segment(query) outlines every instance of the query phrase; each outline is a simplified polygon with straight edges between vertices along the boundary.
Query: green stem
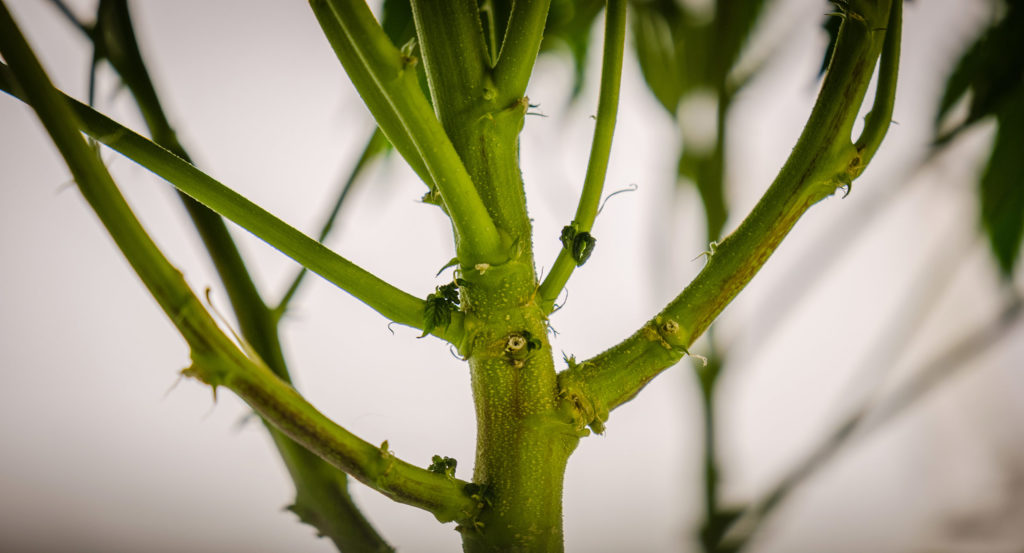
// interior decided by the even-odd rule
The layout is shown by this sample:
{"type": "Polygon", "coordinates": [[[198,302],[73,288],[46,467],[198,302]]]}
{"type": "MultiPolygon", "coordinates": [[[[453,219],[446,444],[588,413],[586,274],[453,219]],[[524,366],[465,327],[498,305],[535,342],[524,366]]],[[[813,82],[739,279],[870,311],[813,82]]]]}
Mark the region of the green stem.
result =
{"type": "Polygon", "coordinates": [[[881,143],[892,121],[899,64],[902,21],[902,0],[895,0],[892,5],[879,67],[877,88],[872,108],[866,117],[864,129],[856,142],[856,148],[861,154],[861,171],[870,162],[881,143]]]}
{"type": "Polygon", "coordinates": [[[494,69],[494,78],[503,103],[511,103],[523,97],[537,58],[550,5],[550,0],[515,0],[513,4],[500,51],[494,69]]]}
{"type": "MultiPolygon", "coordinates": [[[[678,361],[708,326],[760,269],[805,211],[812,205],[847,184],[863,170],[860,154],[851,142],[851,130],[868,85],[886,33],[880,22],[889,20],[888,0],[876,5],[865,0],[851,3],[851,12],[844,21],[829,71],[807,124],[792,153],[777,178],[743,223],[712,252],[704,269],[667,307],[629,338],[603,353],[564,372],[559,378],[564,386],[575,391],[585,414],[603,415],[632,398],[655,376],[678,361]]],[[[889,48],[898,48],[898,41],[886,43],[889,48]]]]}
{"type": "Polygon", "coordinates": [[[249,358],[225,335],[189,288],[179,271],[167,261],[136,219],[105,168],[80,134],[75,113],[64,98],[55,90],[4,4],[0,0],[0,52],[9,64],[18,84],[67,163],[80,190],[142,281],[190,346],[193,365],[183,372],[215,387],[224,384],[280,430],[330,463],[391,498],[429,511],[441,520],[469,520],[476,511],[476,504],[463,491],[464,483],[400,461],[383,447],[376,447],[358,438],[322,415],[260,361],[249,358]]]}
{"type": "Polygon", "coordinates": [[[416,26],[420,49],[435,111],[442,125],[446,129],[465,118],[467,110],[477,105],[486,96],[495,97],[495,92],[490,82],[490,67],[476,0],[452,0],[441,2],[434,0],[411,0],[411,6],[416,26]]]}
{"type": "MultiPolygon", "coordinates": [[[[606,11],[604,46],[600,89],[596,122],[584,185],[573,221],[576,231],[590,233],[599,207],[608,164],[617,115],[626,23],[626,0],[608,0],[606,11]]],[[[539,294],[544,313],[551,313],[555,302],[577,265],[570,248],[562,247],[549,273],[540,286],[539,294]]]]}
{"type": "Polygon", "coordinates": [[[496,228],[457,153],[422,92],[410,56],[399,51],[377,23],[366,4],[359,0],[311,0],[310,4],[344,67],[363,98],[372,111],[384,100],[391,110],[384,110],[377,122],[390,138],[389,127],[400,126],[409,138],[424,164],[440,194],[455,229],[458,254],[464,265],[471,266],[481,263],[499,264],[507,259],[496,228]]]}
{"type": "MultiPolygon", "coordinates": [[[[340,550],[347,553],[392,551],[390,547],[361,514],[349,495],[346,475],[287,437],[264,420],[265,424],[288,470],[296,489],[296,497],[291,509],[303,520],[331,539],[340,550]]],[[[290,375],[284,357],[278,332],[278,318],[264,303],[222,218],[180,191],[179,196],[186,208],[226,289],[243,338],[277,376],[290,383],[290,375]]],[[[191,159],[173,131],[139,50],[126,0],[102,0],[99,6],[96,30],[88,35],[97,42],[96,50],[105,54],[133,95],[155,141],[186,161],[191,159]]]]}
{"type": "MultiPolygon", "coordinates": [[[[396,288],[337,254],[269,213],[172,153],[81,103],[64,97],[74,110],[75,120],[87,134],[158,175],[183,192],[199,201],[214,211],[242,227],[301,264],[352,295],[394,322],[422,330],[424,301],[396,288]]],[[[460,320],[456,316],[447,330],[438,329],[434,334],[455,344],[461,340],[460,320]]],[[[17,96],[18,88],[5,65],[0,64],[0,89],[17,96]]]]}
{"type": "MultiPolygon", "coordinates": [[[[358,160],[345,181],[317,237],[317,241],[323,243],[331,231],[343,205],[355,183],[369,165],[370,161],[387,148],[387,140],[378,127],[371,136],[358,160]]],[[[271,310],[275,319],[281,319],[309,271],[303,266],[297,273],[275,307],[271,310]]]]}

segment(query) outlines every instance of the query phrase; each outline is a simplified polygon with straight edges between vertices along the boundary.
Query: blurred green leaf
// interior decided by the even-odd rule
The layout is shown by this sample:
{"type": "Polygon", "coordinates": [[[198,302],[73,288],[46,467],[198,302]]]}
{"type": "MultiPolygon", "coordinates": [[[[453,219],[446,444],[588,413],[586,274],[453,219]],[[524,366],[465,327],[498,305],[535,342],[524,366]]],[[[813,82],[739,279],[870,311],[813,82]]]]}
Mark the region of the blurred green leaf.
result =
{"type": "Polygon", "coordinates": [[[966,93],[971,93],[967,118],[951,131],[938,138],[937,142],[944,142],[963,129],[984,117],[997,113],[1011,97],[1024,79],[1024,0],[1013,0],[1008,3],[1005,15],[982,33],[961,58],[947,82],[936,116],[936,128],[940,125],[953,107],[966,93]]]}
{"type": "Polygon", "coordinates": [[[633,35],[635,40],[635,48],[642,74],[648,87],[665,109],[674,117],[679,103],[686,89],[686,73],[683,40],[685,21],[685,14],[672,0],[638,1],[632,4],[633,35]]]}
{"type": "Polygon", "coordinates": [[[748,40],[765,5],[765,0],[748,0],[744,1],[726,0],[719,0],[716,5],[712,36],[716,47],[706,49],[714,58],[711,77],[718,83],[724,83],[728,74],[738,59],[741,52],[748,40]]]}
{"type": "Polygon", "coordinates": [[[979,184],[981,224],[988,235],[992,249],[1004,277],[1011,278],[1018,258],[1024,231],[1024,84],[1019,83],[1013,95],[1003,99],[1001,108],[996,115],[998,126],[994,147],[979,184]]]}

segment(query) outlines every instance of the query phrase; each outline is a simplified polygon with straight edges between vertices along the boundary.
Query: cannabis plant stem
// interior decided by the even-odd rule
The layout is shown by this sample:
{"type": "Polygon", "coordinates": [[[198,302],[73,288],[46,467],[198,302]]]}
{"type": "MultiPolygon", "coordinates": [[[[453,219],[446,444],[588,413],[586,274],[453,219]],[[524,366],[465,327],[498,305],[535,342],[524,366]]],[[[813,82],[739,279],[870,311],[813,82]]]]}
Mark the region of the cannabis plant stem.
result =
{"type": "Polygon", "coordinates": [[[512,101],[523,96],[525,91],[537,57],[550,5],[550,0],[515,0],[512,4],[509,20],[494,70],[495,83],[505,101],[512,101]]]}
{"type": "MultiPolygon", "coordinates": [[[[627,2],[623,0],[609,0],[606,9],[605,32],[600,91],[595,129],[583,189],[573,221],[574,229],[578,232],[590,232],[597,214],[606,174],[617,114],[624,44],[627,2]]],[[[558,296],[570,277],[577,264],[570,247],[563,247],[539,290],[542,308],[546,313],[550,313],[558,296]]]]}
{"type": "MultiPolygon", "coordinates": [[[[386,119],[377,120],[388,137],[396,126],[408,136],[439,192],[455,229],[459,258],[465,264],[471,266],[481,263],[497,264],[506,260],[497,230],[457,153],[422,92],[414,68],[414,59],[398,50],[383,31],[364,2],[360,0],[311,0],[311,5],[338,56],[364,99],[369,97],[384,98],[391,109],[381,113],[386,119]]],[[[378,99],[366,102],[372,110],[382,102],[378,99]]]]}
{"type": "MultiPolygon", "coordinates": [[[[376,128],[367,143],[363,151],[342,186],[334,203],[317,236],[317,241],[323,243],[331,231],[343,205],[355,183],[376,156],[387,149],[387,140],[378,128],[376,128]]],[[[303,266],[297,273],[281,298],[271,311],[276,319],[280,319],[285,313],[291,301],[294,297],[309,271],[303,266]]]]}
{"type": "MultiPolygon", "coordinates": [[[[770,188],[735,232],[726,238],[709,257],[706,267],[665,309],[622,343],[562,373],[560,379],[597,418],[635,396],[641,388],[664,369],[676,363],[708,326],[760,269],[803,213],[812,205],[850,182],[863,171],[862,153],[850,140],[851,131],[885,38],[886,28],[895,29],[901,24],[899,2],[862,0],[848,3],[849,14],[844,20],[829,70],[807,124],[791,155],[770,188]]],[[[880,102],[892,102],[890,90],[879,90],[880,102]]],[[[884,42],[886,48],[899,48],[899,43],[898,37],[884,42]]],[[[890,63],[895,63],[894,56],[886,56],[890,63]]]]}
{"type": "Polygon", "coordinates": [[[133,268],[190,347],[193,365],[183,372],[215,387],[222,385],[232,390],[263,416],[290,437],[371,487],[396,500],[428,510],[441,520],[472,520],[477,504],[463,493],[465,483],[400,461],[384,447],[374,446],[360,439],[326,418],[263,364],[246,356],[219,328],[185,282],[179,271],[168,262],[137,221],[108,173],[78,131],[73,111],[52,85],[9,13],[5,4],[0,0],[0,52],[11,65],[19,89],[23,92],[66,161],[79,188],[133,268]]]}
{"type": "MultiPolygon", "coordinates": [[[[73,109],[82,131],[148,169],[219,214],[247,230],[301,264],[352,295],[394,322],[422,330],[423,300],[397,289],[295,229],[172,153],[81,103],[65,97],[73,109]]],[[[0,89],[17,95],[18,89],[6,65],[0,64],[0,89]]],[[[445,330],[437,329],[436,335],[457,344],[461,334],[458,317],[454,317],[452,326],[445,330]]]]}
{"type": "MultiPolygon", "coordinates": [[[[331,538],[338,548],[346,553],[391,551],[390,547],[362,515],[350,498],[346,475],[288,437],[264,419],[265,424],[293,481],[296,491],[295,500],[289,508],[321,534],[331,538]]],[[[277,376],[286,382],[291,381],[278,334],[278,318],[264,303],[222,218],[192,198],[178,192],[213,262],[227,292],[243,338],[277,376]]],[[[163,108],[139,50],[126,0],[101,0],[95,26],[87,35],[94,41],[95,52],[103,52],[132,93],[155,141],[187,161],[191,159],[177,138],[163,108]]]]}

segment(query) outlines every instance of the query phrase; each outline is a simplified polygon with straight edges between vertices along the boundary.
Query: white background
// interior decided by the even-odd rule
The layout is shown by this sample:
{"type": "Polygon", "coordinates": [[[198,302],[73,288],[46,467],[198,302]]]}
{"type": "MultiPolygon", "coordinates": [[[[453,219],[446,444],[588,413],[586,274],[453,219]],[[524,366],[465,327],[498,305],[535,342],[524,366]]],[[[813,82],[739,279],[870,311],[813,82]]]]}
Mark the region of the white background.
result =
{"type": "MultiPolygon", "coordinates": [[[[213,402],[208,388],[176,377],[188,363],[186,349],[68,180],[68,172],[29,109],[5,95],[0,104],[0,551],[331,551],[333,545],[280,509],[291,499],[291,485],[264,431],[229,392],[213,402]]],[[[720,331],[735,361],[722,381],[720,408],[725,497],[730,503],[758,498],[881,378],[890,387],[992,316],[1000,304],[993,264],[977,229],[973,183],[993,132],[984,124],[933,165],[907,177],[928,138],[936,100],[951,62],[988,16],[983,1],[933,0],[908,3],[896,122],[872,166],[846,199],[831,197],[812,209],[753,283],[723,315],[720,331]],[[900,317],[913,313],[904,298],[947,276],[950,283],[912,337],[897,336],[900,317]],[[871,221],[846,217],[900,186],[871,221]],[[824,265],[824,250],[846,247],[834,265],[824,265]],[[907,348],[879,350],[879,341],[893,336],[907,348]],[[807,291],[783,318],[795,288],[807,291]]],[[[311,235],[373,126],[304,2],[133,2],[137,32],[166,108],[199,167],[311,235]]],[[[1020,326],[906,416],[846,451],[787,504],[754,549],[766,552],[1019,551],[1024,539],[1024,329],[1020,326]]],[[[387,441],[398,456],[425,466],[435,452],[460,459],[459,476],[469,475],[475,432],[467,372],[440,341],[397,328],[329,284],[311,277],[297,299],[282,332],[296,383],[316,407],[370,442],[387,441]]],[[[567,307],[553,317],[557,349],[585,359],[625,337],[676,294],[700,268],[703,224],[694,192],[670,193],[679,133],[646,91],[633,58],[627,54],[620,116],[607,184],[609,192],[635,182],[640,190],[614,198],[596,223],[597,253],[571,280],[567,307]]],[[[567,551],[694,551],[693,531],[700,518],[700,424],[697,389],[688,362],[662,374],[633,401],[614,413],[605,436],[584,439],[569,465],[564,496],[567,551]]],[[[815,96],[815,76],[825,38],[818,25],[827,5],[795,0],[776,3],[752,51],[778,48],[774,62],[739,98],[731,114],[728,177],[733,229],[770,182],[798,135],[815,96]]],[[[377,167],[348,203],[329,246],[405,290],[424,297],[438,282],[432,276],[452,255],[449,229],[439,209],[416,202],[424,189],[396,157],[377,167]]],[[[543,58],[527,93],[547,117],[528,117],[521,148],[540,269],[550,265],[582,182],[596,101],[593,79],[575,106],[566,104],[571,83],[566,57],[543,58]]],[[[109,150],[104,155],[137,213],[197,291],[216,280],[177,200],[166,184],[109,150]]],[[[13,0],[9,5],[58,86],[83,99],[90,53],[86,42],[43,0],[13,0]]],[[[355,483],[352,493],[379,530],[401,551],[459,551],[458,534],[417,509],[398,505],[355,483]]],[[[236,234],[265,295],[276,298],[295,270],[291,261],[240,231],[236,234]]],[[[115,95],[114,75],[101,70],[99,108],[132,127],[143,128],[126,94],[115,95]]],[[[225,295],[214,286],[214,304],[227,313],[225,295]]],[[[76,5],[87,19],[92,2],[76,5]]]]}

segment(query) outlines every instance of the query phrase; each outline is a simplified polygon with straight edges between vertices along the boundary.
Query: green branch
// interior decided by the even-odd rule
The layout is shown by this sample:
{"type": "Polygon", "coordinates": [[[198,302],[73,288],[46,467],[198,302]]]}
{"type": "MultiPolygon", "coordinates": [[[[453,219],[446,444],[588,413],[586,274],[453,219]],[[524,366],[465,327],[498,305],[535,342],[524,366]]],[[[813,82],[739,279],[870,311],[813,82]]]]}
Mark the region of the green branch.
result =
{"type": "MultiPolygon", "coordinates": [[[[830,68],[804,131],[775,181],[737,230],[709,252],[707,265],[683,291],[657,315],[626,340],[593,358],[572,367],[560,375],[563,394],[583,407],[577,409],[599,421],[611,410],[634,397],[650,380],[680,359],[720,313],[757,273],[802,215],[810,206],[850,183],[863,169],[861,154],[851,141],[851,131],[887,34],[885,22],[894,29],[900,25],[900,9],[889,10],[890,0],[862,0],[849,2],[830,68]]],[[[886,43],[886,49],[899,48],[898,37],[886,43]]]]}
{"type": "Polygon", "coordinates": [[[455,229],[459,256],[465,267],[480,263],[498,264],[506,260],[497,229],[456,151],[422,92],[412,65],[415,61],[410,52],[404,53],[393,45],[362,0],[311,0],[310,4],[327,37],[353,83],[387,136],[407,136],[440,194],[455,229]]]}
{"type": "Polygon", "coordinates": [[[411,5],[416,27],[419,47],[425,68],[434,108],[443,127],[450,135],[451,127],[467,117],[466,110],[489,97],[493,100],[496,95],[490,80],[490,66],[480,18],[477,0],[452,0],[441,2],[434,0],[412,0],[411,5]]]}
{"type": "Polygon", "coordinates": [[[183,372],[215,387],[222,385],[232,390],[265,418],[290,437],[332,464],[395,500],[427,510],[441,520],[470,520],[475,512],[477,504],[463,490],[465,483],[408,464],[395,458],[384,446],[376,447],[360,439],[326,418],[261,362],[248,357],[222,332],[176,268],[168,262],[136,219],[105,168],[79,132],[75,112],[54,88],[9,13],[5,4],[0,1],[0,52],[8,62],[19,86],[64,158],[80,190],[142,281],[189,345],[193,364],[183,372]]]}
{"type": "Polygon", "coordinates": [[[725,535],[724,544],[728,551],[738,551],[744,548],[763,527],[765,520],[795,491],[814,476],[841,452],[858,440],[863,440],[874,431],[887,427],[889,423],[925,399],[953,376],[968,368],[970,360],[999,342],[1019,323],[1023,305],[1019,297],[1013,297],[989,322],[959,340],[925,365],[911,372],[913,377],[882,399],[872,398],[851,413],[821,442],[794,467],[786,475],[762,500],[745,508],[737,517],[729,533],[725,535]]]}
{"type": "Polygon", "coordinates": [[[574,247],[576,241],[591,239],[589,248],[593,249],[593,238],[590,234],[599,208],[616,123],[624,45],[627,1],[623,0],[608,0],[606,12],[604,46],[600,89],[596,122],[588,165],[580,200],[573,220],[569,228],[571,237],[563,232],[567,238],[550,271],[540,287],[541,306],[545,313],[550,313],[558,296],[576,267],[586,260],[578,254],[587,246],[574,247]]]}
{"type": "MultiPolygon", "coordinates": [[[[317,241],[323,243],[332,230],[337,217],[352,188],[372,160],[387,148],[387,140],[378,127],[374,130],[363,151],[341,188],[335,201],[317,236],[317,241]]],[[[275,319],[279,319],[286,312],[289,305],[308,273],[306,268],[302,267],[297,273],[275,307],[271,310],[275,319]]]]}
{"type": "Polygon", "coordinates": [[[500,96],[507,104],[523,97],[539,51],[550,5],[550,0],[515,0],[513,4],[500,51],[494,69],[494,77],[500,96]]]}
{"type": "MultiPolygon", "coordinates": [[[[424,301],[398,289],[361,268],[295,229],[167,150],[79,102],[65,97],[72,108],[82,131],[158,175],[180,190],[258,237],[296,261],[352,295],[394,322],[422,330],[424,301]]],[[[6,65],[0,64],[0,89],[17,96],[18,88],[6,65]]],[[[438,329],[437,336],[456,344],[461,340],[461,320],[455,320],[447,330],[438,329]]]]}
{"type": "MultiPolygon", "coordinates": [[[[297,495],[291,509],[304,521],[332,540],[339,549],[346,552],[380,552],[392,550],[355,506],[348,491],[347,476],[283,434],[263,419],[294,484],[297,495]]],[[[226,290],[243,338],[275,374],[287,383],[291,381],[281,345],[278,329],[278,317],[264,303],[222,218],[195,200],[179,191],[179,195],[195,226],[226,290]]],[[[95,48],[94,60],[106,57],[131,92],[155,141],[186,161],[191,159],[178,139],[167,117],[139,49],[126,0],[102,0],[99,5],[95,27],[87,33],[95,48]]],[[[376,133],[379,143],[385,140],[376,133]]]]}

